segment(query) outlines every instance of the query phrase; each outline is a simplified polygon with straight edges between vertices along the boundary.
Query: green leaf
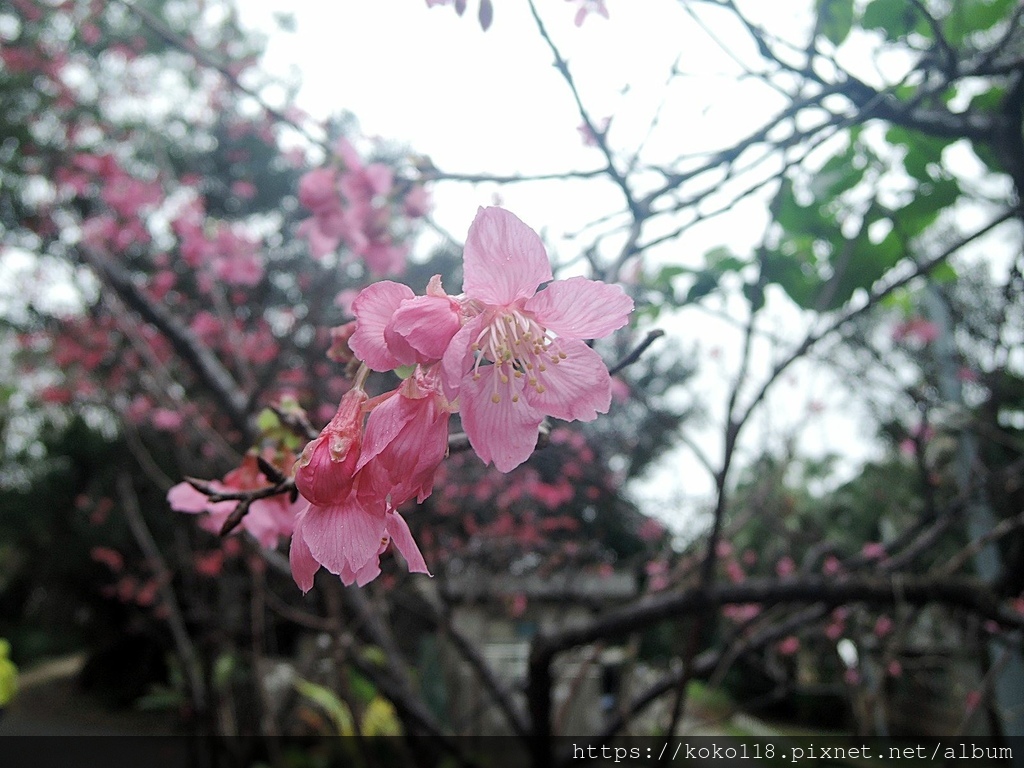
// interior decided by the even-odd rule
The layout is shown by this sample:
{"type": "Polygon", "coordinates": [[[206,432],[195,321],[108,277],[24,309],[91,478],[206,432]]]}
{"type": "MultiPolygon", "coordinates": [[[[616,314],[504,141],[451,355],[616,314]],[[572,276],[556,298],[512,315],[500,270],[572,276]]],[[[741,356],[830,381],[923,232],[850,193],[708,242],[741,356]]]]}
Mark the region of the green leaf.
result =
{"type": "Polygon", "coordinates": [[[998,23],[1007,19],[1015,3],[1014,0],[959,0],[952,5],[952,10],[943,22],[943,32],[948,42],[955,47],[960,47],[971,34],[990,29],[998,23]]]}
{"type": "Polygon", "coordinates": [[[878,29],[883,32],[887,40],[897,41],[907,36],[914,27],[917,15],[912,5],[903,0],[874,0],[865,7],[861,20],[862,27],[866,29],[878,29]]]}
{"type": "Polygon", "coordinates": [[[706,296],[716,289],[718,285],[718,275],[711,271],[704,271],[699,274],[697,279],[689,289],[684,298],[682,303],[693,303],[706,296]]]}
{"type": "Polygon", "coordinates": [[[763,285],[759,283],[746,283],[743,288],[744,295],[750,304],[753,311],[758,311],[764,306],[765,298],[763,285]]]}
{"type": "Polygon", "coordinates": [[[886,140],[890,143],[906,147],[907,151],[903,161],[904,167],[908,174],[921,181],[931,182],[935,177],[930,166],[940,167],[943,150],[955,140],[951,138],[936,137],[910,131],[899,126],[891,126],[886,132],[886,140]]]}
{"type": "Polygon", "coordinates": [[[929,274],[930,278],[934,281],[941,284],[947,284],[955,282],[959,276],[955,268],[947,262],[942,262],[932,269],[929,274]]]}
{"type": "Polygon", "coordinates": [[[984,112],[995,112],[1000,109],[1004,101],[1006,94],[1006,89],[1003,87],[995,86],[972,97],[967,113],[984,112]]]}
{"type": "Polygon", "coordinates": [[[854,5],[853,0],[817,0],[817,9],[819,22],[818,27],[823,35],[836,46],[840,45],[848,36],[853,24],[854,16],[854,5]]]}
{"type": "Polygon", "coordinates": [[[679,265],[667,265],[660,268],[656,274],[650,279],[649,286],[656,291],[666,296],[670,297],[674,296],[674,279],[683,275],[694,274],[697,270],[679,265]]]}
{"type": "Polygon", "coordinates": [[[215,686],[222,688],[227,686],[233,678],[238,668],[238,662],[236,657],[229,653],[224,653],[216,658],[213,667],[213,678],[215,686]]]}
{"type": "Polygon", "coordinates": [[[808,207],[802,206],[796,201],[791,180],[784,179],[772,205],[772,212],[777,223],[785,230],[792,232],[805,232],[808,219],[814,217],[815,213],[808,207]]]}
{"type": "Polygon", "coordinates": [[[354,732],[354,726],[351,712],[346,704],[332,691],[325,687],[300,678],[294,681],[294,686],[298,693],[320,707],[331,718],[337,736],[351,736],[354,732]]]}
{"type": "Polygon", "coordinates": [[[809,260],[813,258],[808,244],[806,251],[789,254],[780,251],[765,251],[761,261],[761,275],[764,282],[779,285],[799,307],[810,309],[814,307],[814,299],[822,282],[809,270],[809,260]]]}
{"type": "Polygon", "coordinates": [[[257,418],[257,427],[261,432],[266,433],[279,428],[281,426],[279,418],[273,410],[266,408],[261,411],[257,418]]]}
{"type": "Polygon", "coordinates": [[[830,158],[814,176],[809,189],[816,200],[830,200],[837,197],[842,193],[852,188],[862,180],[865,170],[864,166],[858,167],[855,162],[857,154],[855,147],[851,144],[842,152],[830,158]]]}
{"type": "Polygon", "coordinates": [[[852,241],[847,241],[834,260],[835,275],[822,286],[819,303],[824,309],[831,310],[836,309],[844,305],[858,289],[870,289],[872,285],[898,263],[905,254],[904,246],[901,237],[894,231],[890,231],[878,244],[872,243],[864,231],[852,241]]]}
{"type": "Polygon", "coordinates": [[[895,227],[906,238],[916,237],[936,221],[942,211],[954,204],[960,196],[959,184],[954,179],[942,179],[936,182],[921,184],[910,202],[891,214],[895,227]]]}
{"type": "Polygon", "coordinates": [[[745,262],[734,254],[728,247],[720,246],[710,250],[705,254],[706,270],[721,275],[727,272],[739,271],[746,266],[745,262]]]}

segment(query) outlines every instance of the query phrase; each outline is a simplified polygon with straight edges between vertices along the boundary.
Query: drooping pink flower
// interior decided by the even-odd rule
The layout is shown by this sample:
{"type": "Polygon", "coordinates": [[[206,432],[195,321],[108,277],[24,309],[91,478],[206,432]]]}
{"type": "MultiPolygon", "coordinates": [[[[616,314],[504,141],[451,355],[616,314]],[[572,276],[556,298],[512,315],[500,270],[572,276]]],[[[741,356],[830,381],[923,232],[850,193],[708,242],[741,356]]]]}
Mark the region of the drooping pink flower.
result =
{"type": "Polygon", "coordinates": [[[602,359],[582,340],[600,338],[625,325],[634,302],[618,287],[580,277],[553,282],[538,293],[539,284],[552,279],[550,264],[540,237],[509,211],[493,207],[480,210],[470,228],[465,247],[462,311],[470,319],[453,337],[443,357],[444,384],[449,400],[459,397],[463,425],[472,446],[481,459],[506,473],[523,462],[534,450],[542,417],[588,421],[609,409],[611,397],[610,377],[602,359]]]}
{"type": "Polygon", "coordinates": [[[415,495],[422,501],[432,491],[433,475],[447,449],[447,426],[449,411],[441,408],[439,384],[431,385],[426,374],[419,371],[395,391],[377,398],[363,434],[364,407],[369,407],[366,395],[359,387],[347,392],[330,424],[306,448],[296,464],[296,487],[309,503],[296,518],[290,553],[293,578],[304,592],[311,588],[316,571],[322,566],[349,584],[364,585],[380,574],[379,558],[392,540],[412,572],[429,572],[404,520],[393,510],[415,495]]]}
{"type": "Polygon", "coordinates": [[[382,506],[377,509],[368,509],[359,502],[358,493],[354,492],[341,503],[323,507],[310,505],[297,516],[289,556],[293,578],[303,592],[308,592],[312,587],[315,574],[321,566],[340,577],[344,584],[364,586],[380,574],[379,558],[392,542],[405,559],[410,572],[430,574],[405,520],[398,514],[382,506]]]}
{"type": "Polygon", "coordinates": [[[364,495],[368,492],[389,500],[391,507],[397,508],[415,496],[420,503],[432,493],[435,472],[448,450],[448,424],[452,408],[442,394],[436,371],[417,368],[413,375],[406,379],[393,395],[375,407],[369,416],[362,452],[356,469],[365,475],[361,491],[364,495]]]}

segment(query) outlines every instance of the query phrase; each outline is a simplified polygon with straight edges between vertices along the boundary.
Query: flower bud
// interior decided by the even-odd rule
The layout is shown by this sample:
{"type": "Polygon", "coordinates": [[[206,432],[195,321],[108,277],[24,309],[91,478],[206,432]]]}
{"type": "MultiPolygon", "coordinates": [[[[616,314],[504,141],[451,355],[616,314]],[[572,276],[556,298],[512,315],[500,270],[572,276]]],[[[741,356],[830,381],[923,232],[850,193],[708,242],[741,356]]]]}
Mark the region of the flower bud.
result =
{"type": "Polygon", "coordinates": [[[326,506],[344,501],[350,493],[362,443],[363,419],[362,406],[368,397],[361,388],[351,390],[343,396],[336,414],[316,439],[307,444],[296,464],[295,483],[301,495],[315,505],[326,506]]]}

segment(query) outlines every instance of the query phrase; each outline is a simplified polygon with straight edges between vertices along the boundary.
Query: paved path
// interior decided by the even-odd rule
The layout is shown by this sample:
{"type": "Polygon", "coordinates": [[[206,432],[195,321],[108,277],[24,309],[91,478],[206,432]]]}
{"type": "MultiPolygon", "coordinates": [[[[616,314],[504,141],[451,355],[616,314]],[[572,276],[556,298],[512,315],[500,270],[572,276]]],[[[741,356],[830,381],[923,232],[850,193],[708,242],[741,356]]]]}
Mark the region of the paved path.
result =
{"type": "Polygon", "coordinates": [[[80,690],[77,680],[83,661],[83,656],[77,655],[45,663],[24,673],[19,678],[19,692],[0,720],[0,736],[160,735],[173,733],[173,714],[165,712],[142,712],[131,710],[110,711],[91,695],[80,690]]]}

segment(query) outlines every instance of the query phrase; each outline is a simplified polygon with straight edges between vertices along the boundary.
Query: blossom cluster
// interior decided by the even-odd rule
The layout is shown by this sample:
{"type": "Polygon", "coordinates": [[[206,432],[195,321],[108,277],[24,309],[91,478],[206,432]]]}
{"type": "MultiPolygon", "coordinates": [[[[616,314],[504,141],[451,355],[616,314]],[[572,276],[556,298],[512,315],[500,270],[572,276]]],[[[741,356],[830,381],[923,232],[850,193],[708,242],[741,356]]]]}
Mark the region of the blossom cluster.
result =
{"type": "Polygon", "coordinates": [[[501,208],[481,209],[469,230],[464,252],[463,293],[454,297],[444,292],[439,275],[431,279],[424,296],[417,296],[405,285],[385,280],[366,287],[353,302],[355,326],[347,340],[350,350],[370,369],[383,372],[411,366],[412,373],[393,391],[370,400],[359,384],[344,396],[334,419],[305,450],[296,465],[296,486],[309,505],[297,518],[290,556],[294,578],[303,590],[310,589],[315,571],[322,565],[348,583],[364,584],[380,573],[379,557],[392,540],[414,573],[428,571],[398,507],[415,497],[421,503],[432,491],[435,472],[446,454],[450,414],[458,411],[471,446],[480,458],[506,473],[526,460],[534,449],[543,417],[589,421],[610,408],[611,380],[603,361],[582,339],[602,337],[625,325],[634,304],[621,288],[582,278],[552,282],[538,293],[539,286],[553,278],[548,257],[539,236],[513,214],[501,208]],[[370,412],[363,431],[363,413],[370,412]]]}
{"type": "Polygon", "coordinates": [[[343,138],[334,145],[337,163],[310,171],[301,178],[299,186],[299,202],[313,214],[299,225],[299,234],[306,239],[315,258],[323,258],[337,250],[342,243],[357,257],[363,260],[374,275],[397,274],[404,267],[406,252],[399,233],[392,232],[394,220],[413,219],[425,216],[429,209],[429,200],[425,189],[417,184],[405,190],[396,182],[392,168],[382,163],[365,164],[349,141],[343,138]]]}
{"type": "Polygon", "coordinates": [[[366,287],[353,301],[354,324],[338,332],[332,357],[351,353],[364,364],[352,388],[343,396],[334,417],[294,462],[295,487],[305,503],[295,514],[290,556],[293,578],[307,592],[321,565],[349,584],[366,584],[380,573],[379,557],[393,542],[412,572],[428,573],[426,563],[398,508],[414,498],[420,503],[432,493],[436,471],[447,453],[450,415],[457,412],[472,449],[485,462],[506,473],[523,463],[534,450],[543,418],[590,421],[610,409],[612,382],[603,360],[583,340],[604,337],[626,324],[634,303],[619,287],[580,277],[554,281],[547,253],[538,235],[512,213],[497,207],[480,210],[469,230],[464,250],[462,295],[447,295],[438,275],[431,279],[424,295],[418,296],[407,286],[387,280],[366,287]],[[394,390],[370,399],[363,386],[370,370],[384,372],[400,369],[407,375],[394,390]]]}

